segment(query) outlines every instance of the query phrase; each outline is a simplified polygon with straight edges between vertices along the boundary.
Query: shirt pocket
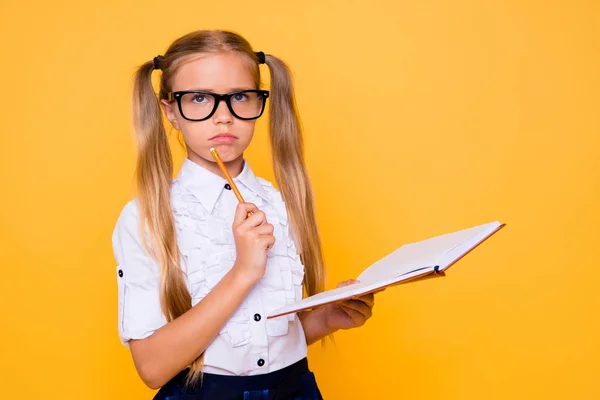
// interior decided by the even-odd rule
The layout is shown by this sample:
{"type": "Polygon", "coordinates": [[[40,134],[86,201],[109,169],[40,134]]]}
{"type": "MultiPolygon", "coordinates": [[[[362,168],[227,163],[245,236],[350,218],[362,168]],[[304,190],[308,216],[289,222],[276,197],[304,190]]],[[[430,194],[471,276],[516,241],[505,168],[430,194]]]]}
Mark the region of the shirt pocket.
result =
{"type": "MultiPolygon", "coordinates": [[[[284,306],[286,303],[286,292],[281,290],[277,291],[261,292],[261,299],[264,308],[267,312],[267,314],[274,310],[284,306]]],[[[265,322],[266,331],[267,335],[275,337],[278,336],[283,336],[288,333],[289,325],[289,319],[284,316],[268,319],[265,322]]]]}

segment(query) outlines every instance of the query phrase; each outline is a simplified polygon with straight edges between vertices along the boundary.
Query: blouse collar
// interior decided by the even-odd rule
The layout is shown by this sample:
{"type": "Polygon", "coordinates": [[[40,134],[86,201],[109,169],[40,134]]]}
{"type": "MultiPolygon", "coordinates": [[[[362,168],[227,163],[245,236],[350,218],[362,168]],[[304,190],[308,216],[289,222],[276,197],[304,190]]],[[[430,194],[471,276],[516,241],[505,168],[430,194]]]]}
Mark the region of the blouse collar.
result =
{"type": "MultiPolygon", "coordinates": [[[[178,181],[198,199],[206,210],[211,214],[218,199],[225,187],[227,180],[220,176],[197,164],[186,157],[184,160],[176,180],[178,181]]],[[[233,179],[235,183],[238,187],[242,185],[253,192],[269,203],[270,200],[265,190],[258,179],[253,172],[246,160],[244,159],[242,172],[233,179]]]]}

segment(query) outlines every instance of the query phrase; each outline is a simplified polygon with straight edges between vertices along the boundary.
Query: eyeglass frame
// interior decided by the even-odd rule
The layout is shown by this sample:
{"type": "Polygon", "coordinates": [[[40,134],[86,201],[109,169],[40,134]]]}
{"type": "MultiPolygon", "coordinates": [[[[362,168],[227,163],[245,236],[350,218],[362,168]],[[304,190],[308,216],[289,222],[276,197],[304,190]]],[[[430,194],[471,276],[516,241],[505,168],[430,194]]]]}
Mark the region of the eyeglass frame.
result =
{"type": "Polygon", "coordinates": [[[167,100],[170,101],[176,100],[181,115],[184,119],[197,122],[206,120],[213,116],[222,100],[225,102],[229,110],[233,116],[241,120],[254,120],[260,118],[264,112],[266,104],[266,100],[269,96],[269,91],[265,90],[243,90],[222,94],[207,91],[197,90],[184,90],[186,91],[167,92],[167,100]],[[181,99],[184,95],[190,93],[209,95],[213,96],[215,99],[215,104],[212,111],[205,118],[197,119],[188,118],[182,110],[181,99]],[[248,92],[257,93],[263,96],[262,108],[258,116],[251,118],[244,118],[237,115],[231,104],[231,97],[235,95],[248,92]]]}

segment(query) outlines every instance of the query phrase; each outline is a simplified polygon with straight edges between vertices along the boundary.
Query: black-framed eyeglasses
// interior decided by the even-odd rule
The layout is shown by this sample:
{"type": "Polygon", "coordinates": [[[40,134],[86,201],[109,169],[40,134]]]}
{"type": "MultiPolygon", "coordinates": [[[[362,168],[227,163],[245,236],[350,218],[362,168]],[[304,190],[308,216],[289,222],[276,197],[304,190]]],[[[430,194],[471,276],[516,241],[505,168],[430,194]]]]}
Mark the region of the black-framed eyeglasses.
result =
{"type": "Polygon", "coordinates": [[[251,120],[259,118],[264,112],[266,101],[269,95],[269,91],[263,90],[246,90],[233,92],[225,94],[219,94],[205,91],[193,90],[187,91],[167,92],[167,100],[171,101],[176,100],[181,114],[184,119],[192,121],[202,121],[208,119],[214,114],[223,99],[226,103],[228,108],[234,117],[243,120],[251,120]]]}

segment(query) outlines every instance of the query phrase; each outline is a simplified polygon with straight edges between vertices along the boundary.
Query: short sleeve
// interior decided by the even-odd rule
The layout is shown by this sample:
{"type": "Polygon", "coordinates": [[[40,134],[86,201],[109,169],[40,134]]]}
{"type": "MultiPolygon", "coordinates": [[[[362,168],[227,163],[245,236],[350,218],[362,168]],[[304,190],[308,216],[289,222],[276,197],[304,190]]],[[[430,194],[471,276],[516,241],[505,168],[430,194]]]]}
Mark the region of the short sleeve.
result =
{"type": "Polygon", "coordinates": [[[121,342],[128,347],[129,339],[143,339],[153,334],[157,329],[166,324],[166,320],[161,310],[160,303],[160,267],[144,248],[139,233],[139,208],[136,200],[131,200],[122,210],[113,232],[112,241],[114,255],[117,263],[116,274],[118,285],[118,325],[121,342]]]}

